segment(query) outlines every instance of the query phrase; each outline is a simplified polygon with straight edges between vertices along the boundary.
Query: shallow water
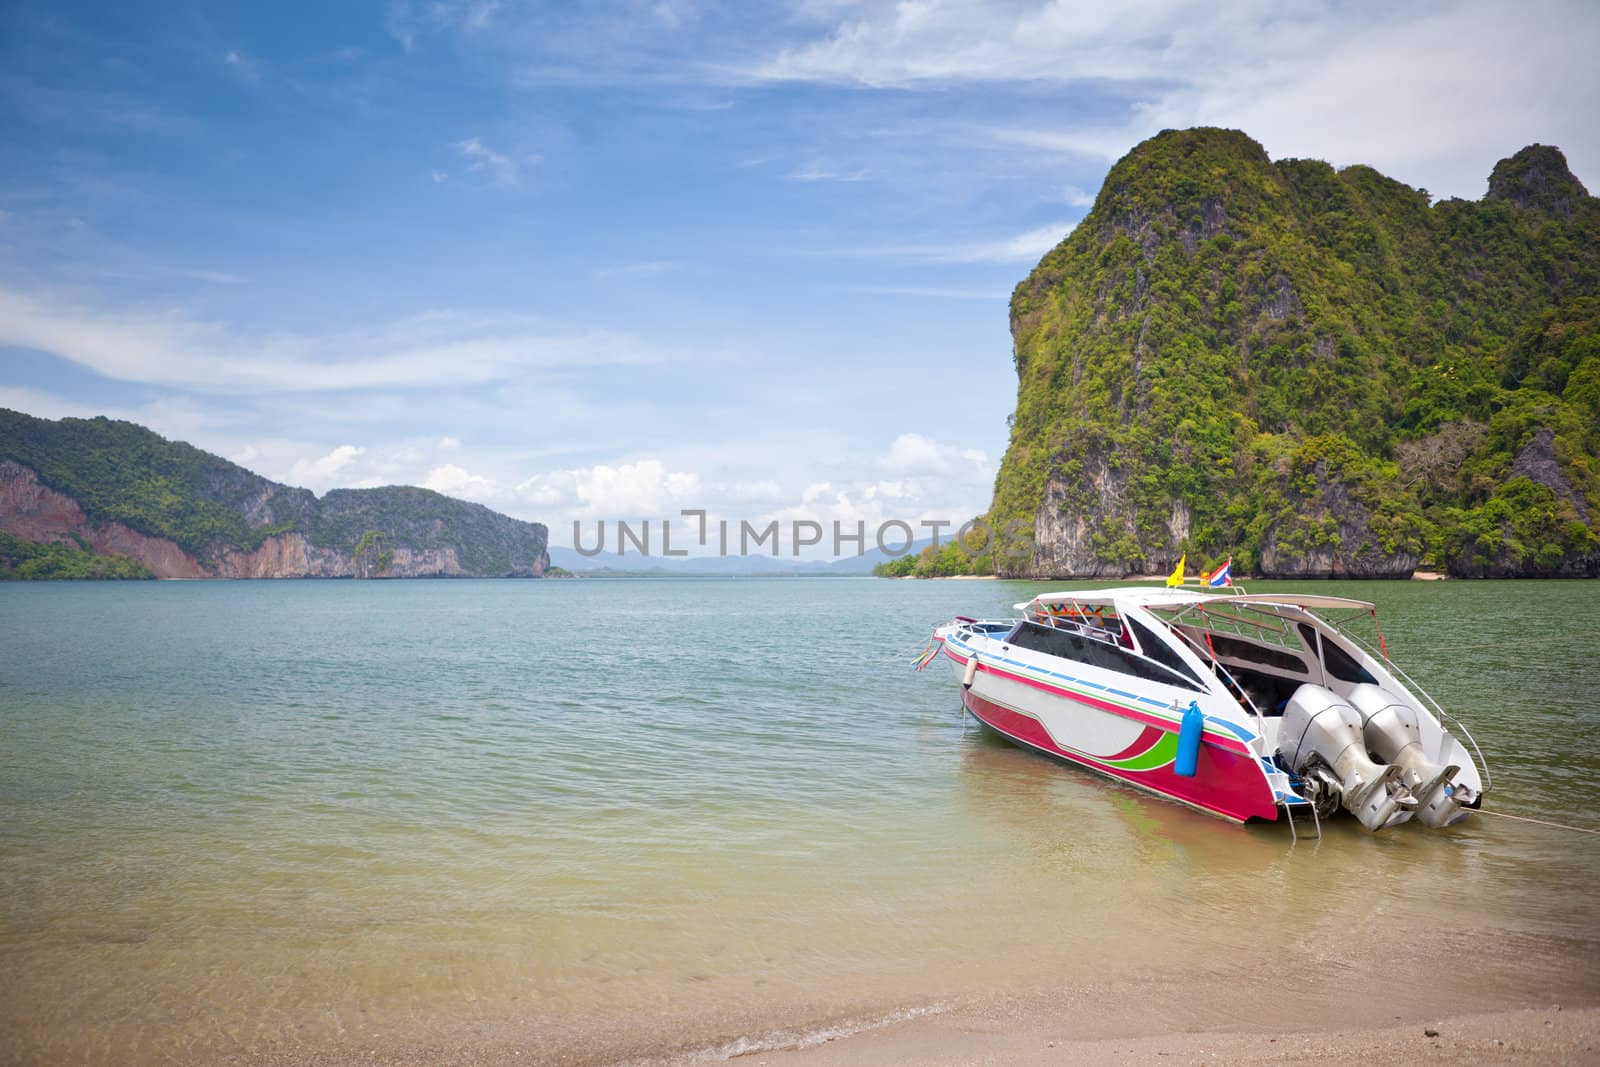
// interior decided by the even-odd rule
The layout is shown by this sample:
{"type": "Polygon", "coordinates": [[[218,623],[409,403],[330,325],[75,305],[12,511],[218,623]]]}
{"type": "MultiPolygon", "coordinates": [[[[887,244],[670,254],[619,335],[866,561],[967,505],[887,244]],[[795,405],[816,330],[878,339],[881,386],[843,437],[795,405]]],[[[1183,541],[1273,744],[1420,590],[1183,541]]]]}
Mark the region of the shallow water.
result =
{"type": "MultiPolygon", "coordinates": [[[[1600,999],[1593,955],[1600,942],[1600,837],[1482,818],[1440,834],[1409,826],[1373,837],[1347,819],[1292,847],[1284,827],[1237,828],[1012,748],[962,720],[949,670],[910,671],[931,624],[955,613],[997,615],[1043,587],[1024,583],[780,579],[0,585],[0,1060],[30,1062],[200,1061],[227,1054],[487,1043],[578,1061],[699,1050],[709,1059],[762,1042],[1007,991],[1150,987],[1177,974],[1263,997],[1291,982],[1315,989],[1332,1011],[1379,1004],[1480,1006],[1600,999]]],[[[1474,731],[1494,775],[1486,807],[1599,829],[1600,585],[1448,582],[1319,585],[1378,602],[1391,655],[1474,731]]]]}

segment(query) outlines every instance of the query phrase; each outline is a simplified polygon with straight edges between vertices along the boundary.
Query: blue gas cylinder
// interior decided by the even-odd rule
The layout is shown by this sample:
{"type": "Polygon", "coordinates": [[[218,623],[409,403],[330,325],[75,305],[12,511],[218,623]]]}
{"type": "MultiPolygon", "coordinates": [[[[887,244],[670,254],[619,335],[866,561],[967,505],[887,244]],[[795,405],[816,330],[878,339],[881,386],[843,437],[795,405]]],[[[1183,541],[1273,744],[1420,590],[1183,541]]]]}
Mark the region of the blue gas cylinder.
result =
{"type": "Polygon", "coordinates": [[[1204,727],[1204,716],[1196,702],[1192,701],[1182,717],[1175,766],[1175,774],[1185,777],[1193,777],[1196,773],[1201,739],[1204,727]]]}

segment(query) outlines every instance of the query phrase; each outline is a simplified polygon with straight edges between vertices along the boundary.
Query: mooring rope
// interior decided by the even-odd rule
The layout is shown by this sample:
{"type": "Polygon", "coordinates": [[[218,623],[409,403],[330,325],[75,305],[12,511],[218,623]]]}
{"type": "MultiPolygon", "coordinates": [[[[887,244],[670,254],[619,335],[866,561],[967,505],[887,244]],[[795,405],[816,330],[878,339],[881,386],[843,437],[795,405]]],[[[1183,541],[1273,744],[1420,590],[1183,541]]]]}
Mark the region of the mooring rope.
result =
{"type": "Polygon", "coordinates": [[[924,655],[935,642],[931,636],[918,646],[913,646],[904,652],[895,652],[879,662],[880,665],[891,663],[897,660],[901,660],[912,653],[911,661],[914,663],[924,655]]]}
{"type": "Polygon", "coordinates": [[[1600,829],[1584,828],[1528,817],[1513,815],[1497,811],[1481,809],[1472,809],[1478,814],[1494,815],[1498,817],[1576,832],[1595,834],[1600,834],[1600,829]]]}

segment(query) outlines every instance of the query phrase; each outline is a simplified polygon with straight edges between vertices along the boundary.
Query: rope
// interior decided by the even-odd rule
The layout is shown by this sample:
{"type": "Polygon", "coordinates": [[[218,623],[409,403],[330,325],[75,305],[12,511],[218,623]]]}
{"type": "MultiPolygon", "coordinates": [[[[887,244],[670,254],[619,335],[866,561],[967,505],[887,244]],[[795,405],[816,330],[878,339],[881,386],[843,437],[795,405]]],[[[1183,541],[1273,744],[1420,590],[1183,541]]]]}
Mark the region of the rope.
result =
{"type": "Polygon", "coordinates": [[[912,646],[903,652],[898,651],[891,654],[883,660],[878,661],[879,665],[887,664],[903,659],[911,654],[913,663],[928,651],[934,643],[932,636],[918,646],[912,646]]]}
{"type": "Polygon", "coordinates": [[[1506,813],[1481,809],[1476,809],[1476,813],[1496,816],[1522,822],[1531,823],[1576,832],[1595,834],[1600,834],[1600,829],[1585,828],[1567,825],[1541,819],[1512,815],[1506,813]]]}

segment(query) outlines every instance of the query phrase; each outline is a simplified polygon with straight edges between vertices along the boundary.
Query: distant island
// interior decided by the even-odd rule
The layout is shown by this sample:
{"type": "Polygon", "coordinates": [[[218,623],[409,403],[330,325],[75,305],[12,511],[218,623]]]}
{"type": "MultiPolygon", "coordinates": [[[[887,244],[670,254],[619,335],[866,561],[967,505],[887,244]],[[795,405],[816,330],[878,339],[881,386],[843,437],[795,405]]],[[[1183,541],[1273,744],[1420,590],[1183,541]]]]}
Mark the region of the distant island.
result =
{"type": "Polygon", "coordinates": [[[1232,556],[1235,571],[1276,578],[1407,577],[1420,568],[1462,577],[1600,577],[1600,209],[1554,147],[1532,145],[1495,165],[1484,199],[1439,201],[1362,165],[1339,170],[1314,159],[1271,160],[1260,144],[1236,130],[1166,131],[1135,147],[1111,169],[1088,216],[1016,288],[1009,308],[1019,395],[987,522],[1018,535],[973,559],[950,545],[883,567],[880,573],[928,575],[981,572],[1024,578],[1098,578],[1166,574],[1186,554],[1192,572],[1232,556]]]}
{"type": "Polygon", "coordinates": [[[0,578],[265,578],[542,577],[549,566],[547,527],[506,517],[485,507],[414,487],[332,490],[320,498],[308,490],[279,484],[185,443],[169,441],[139,425],[105,418],[48,420],[0,408],[0,578]]]}

